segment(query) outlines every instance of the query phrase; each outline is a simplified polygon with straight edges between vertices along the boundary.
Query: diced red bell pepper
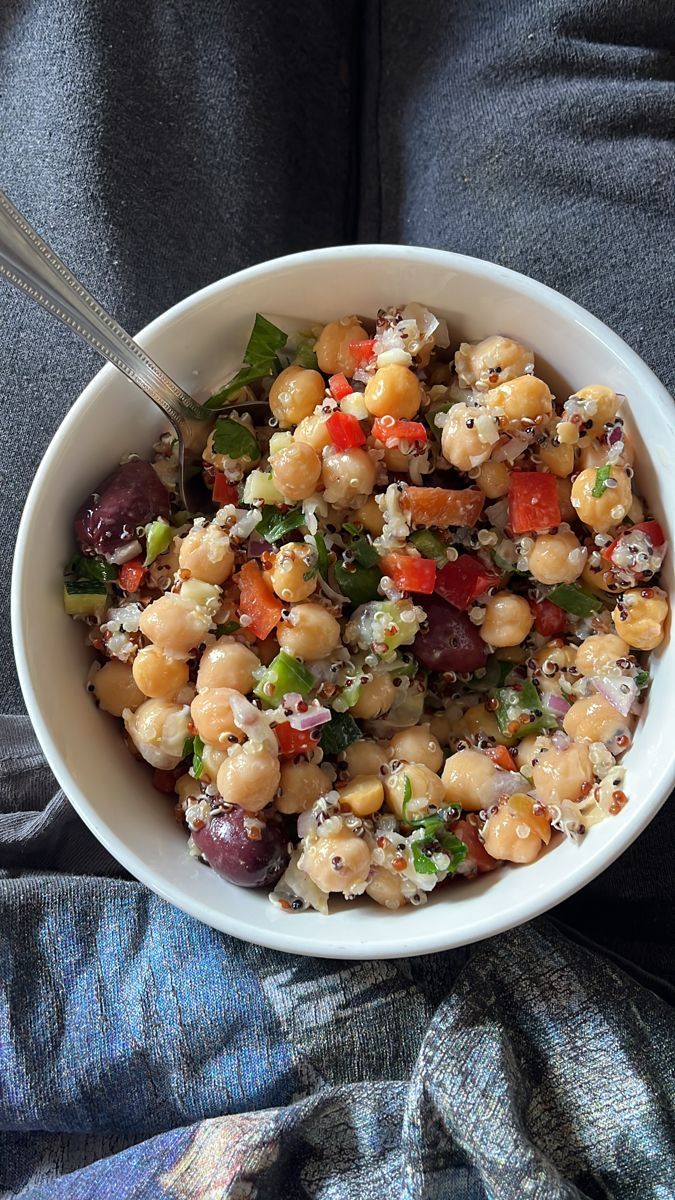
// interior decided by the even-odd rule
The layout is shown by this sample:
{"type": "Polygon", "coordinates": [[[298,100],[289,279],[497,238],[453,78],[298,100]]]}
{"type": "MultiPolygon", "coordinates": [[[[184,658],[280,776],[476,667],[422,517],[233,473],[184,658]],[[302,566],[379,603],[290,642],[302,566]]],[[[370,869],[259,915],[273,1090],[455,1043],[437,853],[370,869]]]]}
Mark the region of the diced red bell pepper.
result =
{"type": "Polygon", "coordinates": [[[119,586],[124,590],[131,593],[136,591],[140,588],[145,576],[145,568],[141,558],[135,558],[121,565],[119,572],[118,579],[119,586]]]}
{"type": "Polygon", "coordinates": [[[338,402],[353,392],[352,387],[343,373],[336,373],[329,378],[329,389],[334,399],[338,402]]]}
{"type": "Polygon", "coordinates": [[[506,746],[500,745],[495,746],[487,748],[486,753],[489,758],[499,767],[505,770],[512,771],[518,771],[517,765],[506,746]]]}
{"type": "Polygon", "coordinates": [[[356,417],[352,415],[338,411],[331,414],[326,421],[326,426],[332,442],[337,449],[344,450],[361,446],[366,443],[366,437],[356,417]]]}
{"type": "Polygon", "coordinates": [[[374,438],[383,443],[394,441],[399,442],[404,441],[414,443],[426,443],[428,439],[427,430],[421,422],[406,420],[397,420],[390,417],[378,418],[373,422],[372,433],[374,438]]]}
{"type": "Polygon", "coordinates": [[[611,561],[615,549],[621,540],[625,537],[636,531],[644,533],[649,539],[655,548],[663,545],[666,539],[659,522],[653,520],[636,523],[631,527],[625,529],[611,544],[603,549],[601,553],[606,560],[611,561]]]}
{"type": "Polygon", "coordinates": [[[375,339],[354,341],[349,343],[349,349],[352,357],[359,365],[369,361],[373,356],[375,343],[375,339]]]}
{"type": "Polygon", "coordinates": [[[293,728],[289,722],[284,722],[275,726],[274,730],[279,746],[280,756],[284,758],[293,758],[301,754],[311,755],[317,747],[318,737],[312,735],[312,731],[306,730],[300,730],[293,728]]]}
{"type": "Polygon", "coordinates": [[[551,474],[536,472],[516,471],[511,474],[509,493],[509,516],[511,528],[514,534],[533,532],[545,532],[560,524],[562,519],[556,477],[551,474]]]}
{"type": "Polygon", "coordinates": [[[437,566],[434,560],[401,553],[392,552],[381,558],[380,564],[384,573],[390,577],[399,590],[430,595],[434,592],[436,579],[437,566]]]}
{"type": "Polygon", "coordinates": [[[215,472],[212,496],[214,503],[221,504],[236,504],[238,500],[238,490],[237,486],[229,482],[222,472],[215,472]]]}
{"type": "Polygon", "coordinates": [[[281,618],[283,607],[281,600],[275,595],[265,580],[256,562],[248,560],[240,570],[238,580],[240,593],[239,612],[250,619],[245,628],[261,640],[265,639],[276,626],[281,618]]]}
{"type": "Polygon", "coordinates": [[[564,610],[557,605],[547,599],[538,600],[530,599],[530,606],[535,618],[535,627],[538,633],[546,637],[553,637],[557,636],[565,631],[567,622],[567,616],[564,610]]]}
{"type": "Polygon", "coordinates": [[[500,581],[499,575],[489,570],[476,556],[462,553],[455,561],[447,563],[439,572],[436,583],[436,592],[457,609],[467,610],[475,598],[491,587],[497,586],[500,581]]]}

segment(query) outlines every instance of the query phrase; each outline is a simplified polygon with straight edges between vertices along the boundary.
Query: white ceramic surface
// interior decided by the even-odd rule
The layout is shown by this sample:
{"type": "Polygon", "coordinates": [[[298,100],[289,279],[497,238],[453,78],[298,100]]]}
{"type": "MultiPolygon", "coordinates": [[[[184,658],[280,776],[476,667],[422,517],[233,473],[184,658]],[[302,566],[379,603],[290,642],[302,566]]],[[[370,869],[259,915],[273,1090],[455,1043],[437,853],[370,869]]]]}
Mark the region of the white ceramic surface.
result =
{"type": "MultiPolygon", "coordinates": [[[[147,453],[162,424],[161,414],[112,367],[104,367],[77,400],[46,452],[26,503],[16,548],[12,601],[16,657],[27,708],[54,774],[86,823],[121,864],[160,895],[210,925],[247,940],[294,953],[343,958],[386,958],[437,951],[491,936],[547,910],[589,882],[622,853],[646,826],[672,789],[675,773],[675,640],[654,655],[654,680],[645,717],[626,760],[629,803],[620,815],[594,828],[579,847],[566,841],[531,866],[499,870],[472,883],[442,887],[427,905],[392,913],[366,901],[338,905],[328,918],[313,912],[285,915],[272,906],[265,893],[233,888],[186,854],[186,837],[174,822],[171,802],[152,789],[145,770],[123,748],[117,723],[96,709],[83,685],[89,661],[80,626],[63,615],[61,597],[62,566],[72,552],[71,518],[84,497],[128,451],[147,453]]],[[[372,315],[380,306],[417,299],[447,317],[453,341],[499,332],[518,337],[535,349],[538,369],[561,395],[591,382],[603,382],[628,396],[636,439],[639,482],[659,518],[672,530],[675,507],[675,425],[671,399],[648,368],[615,334],[575,304],[532,280],[486,262],[435,250],[389,246],[361,246],[309,252],[259,265],[210,286],[156,319],[138,339],[187,390],[204,399],[238,367],[255,311],[325,321],[354,311],[372,315]]],[[[666,587],[672,583],[672,554],[666,568],[666,587]]]]}

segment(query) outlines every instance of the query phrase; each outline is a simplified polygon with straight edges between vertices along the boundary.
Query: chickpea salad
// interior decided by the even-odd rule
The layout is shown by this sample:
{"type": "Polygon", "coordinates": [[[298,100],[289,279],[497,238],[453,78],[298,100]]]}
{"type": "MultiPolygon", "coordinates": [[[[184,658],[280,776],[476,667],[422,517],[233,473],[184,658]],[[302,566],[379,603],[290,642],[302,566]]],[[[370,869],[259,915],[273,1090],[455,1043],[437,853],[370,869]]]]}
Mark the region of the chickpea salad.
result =
{"type": "Polygon", "coordinates": [[[191,853],[233,884],[267,888],[279,909],[328,911],[329,895],[366,896],[389,909],[422,904],[432,890],[455,877],[473,877],[503,865],[533,863],[558,833],[578,842],[589,828],[625,806],[623,754],[629,746],[650,683],[646,654],[663,640],[668,605],[657,578],[666,552],[665,533],[638,496],[620,394],[594,382],[570,396],[553,396],[528,345],[498,334],[453,348],[445,322],[419,303],[379,310],[374,320],[350,315],[291,337],[258,314],[239,373],[204,405],[204,414],[232,403],[211,425],[203,455],[204,505],[198,515],[179,510],[176,443],[168,433],[156,444],[152,463],[131,455],[84,501],[73,522],[77,552],[65,570],[64,608],[83,624],[95,657],[87,682],[99,707],[117,719],[130,753],[148,763],[156,789],[172,798],[191,853]],[[262,418],[255,424],[245,404],[263,398],[262,418]]]}

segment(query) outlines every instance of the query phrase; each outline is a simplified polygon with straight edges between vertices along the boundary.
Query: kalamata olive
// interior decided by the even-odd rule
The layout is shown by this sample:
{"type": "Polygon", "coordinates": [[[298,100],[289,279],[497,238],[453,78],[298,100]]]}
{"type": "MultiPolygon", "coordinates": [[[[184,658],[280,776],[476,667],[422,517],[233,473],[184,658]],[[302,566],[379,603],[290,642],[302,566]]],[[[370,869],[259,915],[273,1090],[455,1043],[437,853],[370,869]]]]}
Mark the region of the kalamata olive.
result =
{"type": "Polygon", "coordinates": [[[479,875],[496,869],[501,865],[499,861],[492,858],[487,852],[479,837],[477,828],[467,820],[462,819],[452,827],[452,831],[467,847],[468,853],[465,863],[474,862],[479,875]]]}
{"type": "Polygon", "coordinates": [[[438,596],[415,598],[427,613],[427,623],[415,638],[413,653],[424,668],[431,671],[444,672],[471,673],[484,666],[487,656],[487,646],[481,637],[478,629],[470,620],[465,612],[454,609],[438,596]]]}
{"type": "Polygon", "coordinates": [[[288,839],[281,821],[276,817],[265,818],[258,816],[253,817],[237,806],[211,818],[203,829],[192,833],[195,844],[216,873],[231,883],[244,887],[262,887],[274,884],[288,865],[288,839]]]}
{"type": "Polygon", "coordinates": [[[84,553],[109,554],[137,538],[137,528],[159,517],[168,517],[170,510],[169,494],[149,462],[141,460],[132,460],[118,467],[82,505],[75,516],[74,529],[78,545],[84,553]]]}

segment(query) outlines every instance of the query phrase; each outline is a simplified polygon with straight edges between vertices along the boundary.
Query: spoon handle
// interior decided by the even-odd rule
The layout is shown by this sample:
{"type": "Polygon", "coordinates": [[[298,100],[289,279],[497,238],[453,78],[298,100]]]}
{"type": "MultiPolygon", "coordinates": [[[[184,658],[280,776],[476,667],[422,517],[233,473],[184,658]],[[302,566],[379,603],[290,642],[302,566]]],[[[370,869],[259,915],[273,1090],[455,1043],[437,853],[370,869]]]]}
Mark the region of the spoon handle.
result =
{"type": "Polygon", "coordinates": [[[186,415],[204,419],[200,407],[193,398],[176,384],[99,304],[11,203],[5,194],[0,190],[0,275],[67,325],[105,358],[123,372],[167,415],[174,425],[182,426],[186,415]]]}

